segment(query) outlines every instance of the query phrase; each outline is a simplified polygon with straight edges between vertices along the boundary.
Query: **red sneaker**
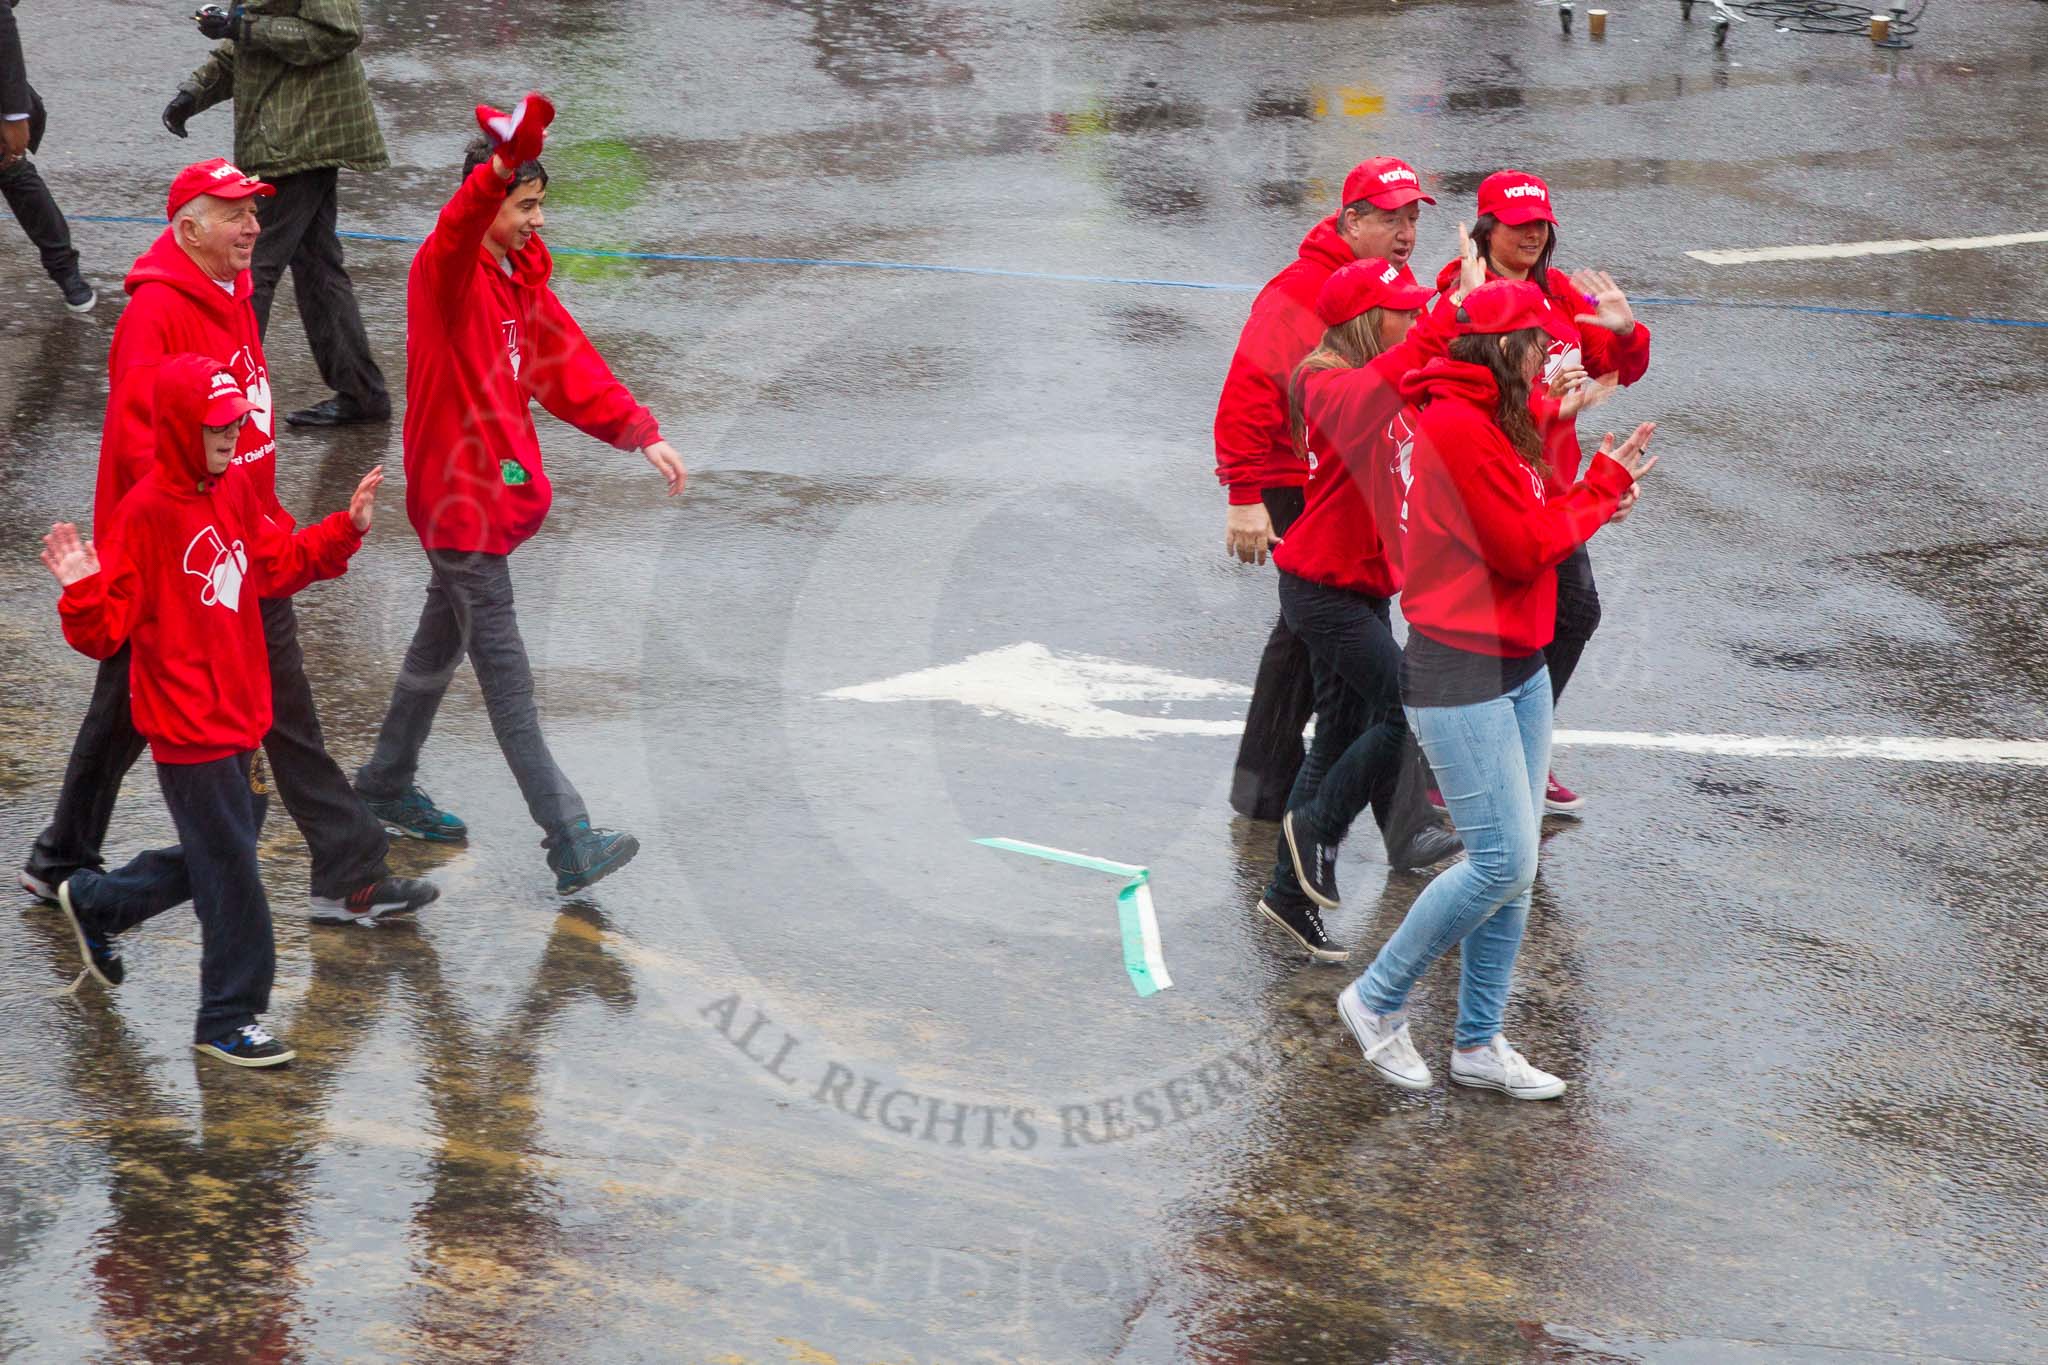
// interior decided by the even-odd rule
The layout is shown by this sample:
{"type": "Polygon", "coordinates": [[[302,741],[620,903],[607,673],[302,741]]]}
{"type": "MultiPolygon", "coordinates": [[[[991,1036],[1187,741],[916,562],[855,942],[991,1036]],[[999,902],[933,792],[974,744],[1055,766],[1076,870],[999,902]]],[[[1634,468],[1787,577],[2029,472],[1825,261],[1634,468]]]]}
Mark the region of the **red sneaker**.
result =
{"type": "Polygon", "coordinates": [[[1551,773],[1548,777],[1545,802],[1547,813],[1568,814],[1577,812],[1585,803],[1584,798],[1565,786],[1551,773]]]}

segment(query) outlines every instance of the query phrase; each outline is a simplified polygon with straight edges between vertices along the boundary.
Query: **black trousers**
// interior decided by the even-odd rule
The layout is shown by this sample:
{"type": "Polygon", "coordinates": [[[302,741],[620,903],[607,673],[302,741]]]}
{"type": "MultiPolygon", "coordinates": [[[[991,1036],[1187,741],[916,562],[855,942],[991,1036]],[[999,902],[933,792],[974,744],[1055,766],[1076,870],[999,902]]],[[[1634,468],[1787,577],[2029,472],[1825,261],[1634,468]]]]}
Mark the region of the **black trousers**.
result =
{"type": "Polygon", "coordinates": [[[1602,612],[1586,546],[1582,545],[1558,566],[1558,591],[1555,636],[1545,652],[1551,678],[1554,704],[1559,699],[1577,666],[1586,645],[1600,624],[1602,612]]]}
{"type": "Polygon", "coordinates": [[[330,166],[275,179],[276,195],[256,200],[261,230],[252,258],[253,303],[260,329],[266,331],[274,291],[286,267],[290,268],[296,302],[321,379],[329,388],[366,409],[388,411],[390,402],[384,377],[374,361],[337,234],[338,171],[330,166]]]}
{"type": "MultiPolygon", "coordinates": [[[[1401,648],[1391,633],[1390,601],[1305,580],[1281,571],[1279,592],[1283,615],[1310,652],[1314,683],[1316,735],[1288,800],[1288,809],[1324,842],[1341,842],[1362,810],[1371,808],[1390,862],[1398,862],[1417,832],[1438,823],[1424,796],[1425,780],[1419,749],[1409,731],[1400,693],[1401,648]]],[[[1268,897],[1302,898],[1284,834],[1277,843],[1275,868],[1267,889],[1268,897]]]]}
{"type": "Polygon", "coordinates": [[[209,1042],[254,1021],[268,1009],[275,968],[274,937],[257,857],[258,838],[267,810],[267,798],[252,780],[252,754],[245,753],[200,764],[157,764],[158,780],[180,841],[172,848],[145,852],[111,874],[83,870],[71,880],[71,903],[87,925],[100,933],[117,934],[190,900],[202,927],[201,1003],[195,1025],[194,1042],[209,1042]]]}
{"type": "MultiPolygon", "coordinates": [[[[1302,734],[1314,710],[1314,681],[1307,647],[1294,635],[1283,616],[1277,618],[1262,653],[1236,761],[1230,800],[1235,811],[1252,819],[1277,820],[1283,815],[1305,757],[1302,734]]],[[[1283,537],[1304,508],[1304,490],[1283,487],[1264,490],[1263,497],[1276,534],[1283,537]]]]}
{"type": "MultiPolygon", "coordinates": [[[[53,280],[63,282],[77,271],[78,259],[65,218],[30,158],[26,156],[0,172],[0,193],[30,241],[37,247],[43,268],[53,280]]],[[[46,111],[39,97],[31,90],[29,151],[39,149],[46,123],[46,111]]]]}
{"type": "MultiPolygon", "coordinates": [[[[297,636],[296,615],[288,598],[261,601],[272,687],[273,721],[264,741],[281,799],[305,839],[311,855],[310,892],[336,899],[388,874],[388,838],[380,822],[370,814],[326,749],[297,636]]],[[[26,870],[55,885],[78,870],[104,867],[101,851],[121,783],[146,746],[133,725],[129,705],[130,652],[126,647],[100,665],[93,695],[73,747],[55,813],[33,847],[26,870]]]]}
{"type": "Polygon", "coordinates": [[[356,774],[357,787],[371,798],[390,799],[403,795],[414,782],[421,753],[451,679],[465,655],[474,669],[496,739],[520,787],[533,820],[545,833],[548,847],[562,840],[569,826],[588,817],[583,799],[557,764],[541,733],[532,671],[517,619],[508,555],[429,550],[431,574],[422,611],[371,758],[356,774]]]}

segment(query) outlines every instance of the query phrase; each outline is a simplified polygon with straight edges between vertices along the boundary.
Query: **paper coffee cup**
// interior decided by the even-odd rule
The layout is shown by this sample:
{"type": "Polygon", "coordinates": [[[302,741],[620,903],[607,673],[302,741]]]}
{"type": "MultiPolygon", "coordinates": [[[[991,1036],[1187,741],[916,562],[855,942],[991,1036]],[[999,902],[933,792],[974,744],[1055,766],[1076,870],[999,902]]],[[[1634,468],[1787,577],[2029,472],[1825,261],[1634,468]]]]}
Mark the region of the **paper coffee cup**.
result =
{"type": "Polygon", "coordinates": [[[1604,9],[1590,9],[1587,14],[1588,22],[1588,29],[1590,36],[1596,39],[1604,38],[1608,12],[1604,9]]]}
{"type": "Polygon", "coordinates": [[[1889,39],[1891,23],[1889,16],[1878,14],[1872,14],[1869,19],[1869,27],[1870,37],[1873,42],[1884,42],[1889,39]]]}

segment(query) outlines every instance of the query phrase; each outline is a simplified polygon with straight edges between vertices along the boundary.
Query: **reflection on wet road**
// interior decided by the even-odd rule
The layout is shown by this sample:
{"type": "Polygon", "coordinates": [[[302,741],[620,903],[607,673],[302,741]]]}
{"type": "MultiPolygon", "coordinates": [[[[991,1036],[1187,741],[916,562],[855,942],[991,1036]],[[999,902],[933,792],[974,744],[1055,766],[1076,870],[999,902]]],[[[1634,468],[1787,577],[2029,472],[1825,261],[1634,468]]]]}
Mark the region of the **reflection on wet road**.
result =
{"type": "MultiPolygon", "coordinates": [[[[1587,817],[1551,825],[1509,1026],[1575,1085],[1556,1106],[1376,1086],[1329,1007],[1344,971],[1303,965],[1250,913],[1274,831],[1230,816],[1227,741],[1198,734],[1079,738],[961,705],[854,705],[826,694],[1027,642],[1192,677],[1248,680],[1273,610],[1273,580],[1222,558],[1208,430],[1244,293],[562,254],[563,296],[692,464],[689,493],[669,505],[643,465],[542,419],[556,510],[514,569],[552,744],[603,820],[637,832],[647,851],[583,899],[561,902],[467,676],[443,708],[421,780],[471,824],[466,850],[397,849],[397,869],[445,889],[417,926],[367,932],[306,924],[304,844],[280,812],[263,844],[281,954],[273,1022],[302,1060],[263,1077],[198,1063],[183,1042],[199,955],[195,921],[169,914],[134,936],[126,985],[61,996],[76,950],[49,912],[9,911],[0,961],[0,1357],[87,1361],[1760,1361],[2040,1360],[2048,1337],[2048,954],[2038,911],[2048,800],[2038,769],[1564,751],[1587,817]],[[999,834],[1150,866],[1174,989],[1135,997],[1100,880],[974,847],[999,834]]],[[[1653,297],[2048,319],[2038,248],[1713,269],[1687,249],[2039,230],[2048,7],[1952,0],[1903,55],[1744,25],[1721,53],[1671,5],[1616,12],[1605,44],[1559,38],[1552,8],[1463,0],[1367,11],[1315,2],[677,6],[381,0],[364,50],[395,167],[342,180],[345,228],[417,239],[449,190],[472,104],[538,86],[559,98],[548,238],[592,251],[918,262],[1113,279],[1263,280],[1363,155],[1398,151],[1432,178],[1417,264],[1445,259],[1476,180],[1501,163],[1540,169],[1565,208],[1564,254],[1653,297]]],[[[2048,738],[2040,431],[2048,337],[2032,330],[1724,308],[1650,309],[1658,360],[1611,420],[1659,419],[1662,483],[1599,557],[1606,613],[1560,725],[1692,733],[2048,738]]],[[[11,229],[1,239],[0,410],[0,855],[17,856],[46,818],[92,672],[61,644],[33,535],[90,507],[113,299],[82,321],[61,313],[11,229]]],[[[175,145],[137,103],[196,57],[182,15],[107,4],[104,22],[22,7],[53,129],[41,157],[103,295],[149,239],[148,216],[177,164],[225,149],[224,111],[175,145]]],[[[343,578],[299,599],[309,675],[344,765],[367,748],[418,610],[419,547],[394,515],[343,578]]],[[[368,463],[400,461],[396,426],[281,437],[280,494],[299,513],[338,505],[368,463]]],[[[1353,840],[1333,929],[1363,962],[1423,886],[1353,840]]],[[[352,239],[348,260],[381,361],[398,368],[409,246],[352,239]]],[[[322,395],[289,301],[267,343],[281,411],[322,395]]],[[[168,842],[170,825],[146,768],[122,796],[111,851],[168,842]]],[[[1447,1047],[1455,980],[1435,972],[1413,1000],[1424,1053],[1447,1047]]],[[[1215,720],[1228,704],[1107,702],[1215,720]]]]}

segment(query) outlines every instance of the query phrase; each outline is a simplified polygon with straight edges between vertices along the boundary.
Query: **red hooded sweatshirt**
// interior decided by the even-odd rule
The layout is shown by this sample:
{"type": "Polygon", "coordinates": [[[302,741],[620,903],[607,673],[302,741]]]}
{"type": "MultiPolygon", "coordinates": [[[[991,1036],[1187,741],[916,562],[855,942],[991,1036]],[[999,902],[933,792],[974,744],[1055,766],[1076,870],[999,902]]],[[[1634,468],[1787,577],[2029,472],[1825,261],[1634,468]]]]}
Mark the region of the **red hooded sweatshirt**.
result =
{"type": "Polygon", "coordinates": [[[1489,369],[1445,357],[1434,360],[1403,382],[1403,393],[1420,407],[1411,465],[1402,610],[1411,627],[1443,645],[1498,658],[1524,658],[1548,646],[1555,634],[1556,565],[1609,520],[1634,480],[1620,464],[1604,454],[1596,455],[1584,478],[1562,494],[1553,493],[1533,465],[1516,450],[1494,419],[1500,391],[1489,369]]]}
{"type": "Polygon", "coordinates": [[[219,478],[208,477],[200,422],[211,377],[222,367],[210,359],[190,355],[167,357],[155,367],[153,467],[123,498],[96,547],[102,557],[101,571],[64,588],[58,607],[66,640],[83,654],[102,660],[132,642],[130,701],[133,719],[159,763],[200,764],[257,748],[272,723],[267,651],[258,598],[287,597],[311,581],[340,575],[362,540],[345,509],[295,533],[266,513],[251,469],[233,464],[219,478]]]}
{"type": "Polygon", "coordinates": [[[1402,567],[1399,525],[1405,486],[1390,438],[1392,420],[1402,408],[1400,385],[1407,374],[1444,353],[1450,339],[1448,313],[1423,313],[1402,342],[1357,368],[1312,371],[1300,377],[1309,459],[1305,509],[1271,554],[1277,567],[1309,581],[1389,599],[1402,590],[1402,567]]]}
{"type": "Polygon", "coordinates": [[[537,531],[551,506],[551,490],[528,405],[535,399],[557,417],[621,450],[637,450],[662,439],[657,421],[613,374],[549,286],[552,258],[538,235],[509,258],[509,276],[484,246],[487,231],[511,188],[484,162],[464,180],[414,259],[408,282],[407,397],[403,436],[407,513],[425,548],[507,554],[537,531]]]}
{"type": "MultiPolygon", "coordinates": [[[[1562,368],[1580,364],[1593,379],[1618,371],[1620,384],[1630,386],[1644,377],[1649,362],[1650,330],[1640,321],[1626,340],[1599,326],[1573,324],[1580,336],[1578,344],[1550,338],[1542,385],[1535,386],[1534,397],[1547,396],[1547,384],[1562,368]]],[[[1551,492],[1563,493],[1577,480],[1583,457],[1574,419],[1557,420],[1553,418],[1539,421],[1546,463],[1551,467],[1551,492]]],[[[1569,324],[1578,313],[1594,311],[1564,271],[1553,269],[1548,274],[1550,296],[1569,324]]],[[[1458,284],[1459,261],[1448,262],[1437,277],[1438,297],[1429,305],[1433,311],[1445,306],[1449,292],[1458,284]]],[[[1488,267],[1487,280],[1502,278],[1488,267]]]]}
{"type": "Polygon", "coordinates": [[[1289,429],[1287,385],[1294,368],[1315,347],[1325,329],[1314,310],[1318,294],[1332,273],[1357,258],[1348,243],[1337,233],[1334,216],[1317,224],[1302,240],[1297,259],[1277,274],[1255,299],[1226,374],[1214,424],[1217,477],[1233,505],[1258,503],[1266,487],[1300,487],[1308,480],[1308,466],[1296,456],[1289,429]]]}
{"type": "Polygon", "coordinates": [[[250,271],[240,271],[230,291],[200,269],[167,229],[133,265],[124,283],[130,299],[116,326],[108,358],[109,399],[104,418],[94,509],[95,532],[102,536],[121,499],[153,468],[156,427],[154,406],[158,368],[167,357],[182,355],[222,357],[255,408],[244,425],[234,463],[247,472],[260,504],[288,530],[294,524],[276,497],[272,402],[267,370],[253,308],[250,271]]]}

